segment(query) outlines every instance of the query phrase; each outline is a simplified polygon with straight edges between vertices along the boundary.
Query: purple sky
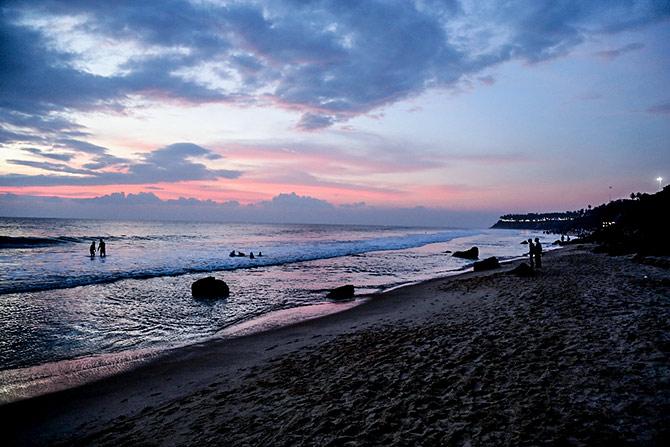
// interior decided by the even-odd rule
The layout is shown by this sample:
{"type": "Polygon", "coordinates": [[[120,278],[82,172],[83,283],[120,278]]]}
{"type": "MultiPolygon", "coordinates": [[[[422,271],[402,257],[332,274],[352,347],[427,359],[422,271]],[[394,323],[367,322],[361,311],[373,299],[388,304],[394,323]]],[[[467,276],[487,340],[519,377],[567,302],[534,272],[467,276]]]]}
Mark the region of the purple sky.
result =
{"type": "Polygon", "coordinates": [[[137,200],[148,200],[162,218],[249,219],[347,222],[446,225],[483,225],[503,212],[574,209],[658,187],[656,177],[670,177],[670,1],[296,1],[234,2],[214,1],[100,2],[84,1],[5,1],[0,5],[0,215],[87,216],[103,208],[113,215],[144,218],[137,200]]]}

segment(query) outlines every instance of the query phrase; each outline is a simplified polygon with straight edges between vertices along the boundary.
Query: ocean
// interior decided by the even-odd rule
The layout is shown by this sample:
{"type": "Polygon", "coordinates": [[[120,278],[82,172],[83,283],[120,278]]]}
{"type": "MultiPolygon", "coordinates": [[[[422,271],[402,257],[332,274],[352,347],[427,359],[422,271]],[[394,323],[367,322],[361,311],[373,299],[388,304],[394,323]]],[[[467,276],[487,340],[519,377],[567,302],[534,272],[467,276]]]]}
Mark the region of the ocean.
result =
{"type": "MultiPolygon", "coordinates": [[[[327,291],[340,285],[353,284],[360,295],[377,292],[435,277],[453,274],[468,268],[472,261],[455,258],[444,252],[466,249],[474,245],[480,247],[480,257],[497,256],[503,259],[523,256],[526,247],[519,242],[529,237],[539,237],[548,248],[549,236],[527,231],[337,225],[197,223],[193,222],[141,222],[89,220],[0,218],[0,372],[116,353],[128,353],[163,349],[204,340],[221,334],[232,326],[279,311],[286,315],[310,315],[303,307],[327,303],[327,291]],[[226,300],[193,299],[189,287],[194,280],[210,275],[225,279],[232,292],[226,300]],[[108,256],[91,258],[88,253],[90,241],[105,239],[108,256]],[[231,250],[264,255],[255,259],[228,256],[231,250]]],[[[328,312],[340,309],[338,303],[327,306],[328,312]]]]}

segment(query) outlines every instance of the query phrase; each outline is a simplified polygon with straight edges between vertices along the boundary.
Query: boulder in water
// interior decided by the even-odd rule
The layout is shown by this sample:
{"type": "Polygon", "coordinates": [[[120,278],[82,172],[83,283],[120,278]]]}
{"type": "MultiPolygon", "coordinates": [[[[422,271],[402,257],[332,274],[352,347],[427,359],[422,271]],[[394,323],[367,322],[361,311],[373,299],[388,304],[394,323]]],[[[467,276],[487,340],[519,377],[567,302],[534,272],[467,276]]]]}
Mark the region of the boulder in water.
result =
{"type": "Polygon", "coordinates": [[[353,285],[344,285],[331,290],[328,294],[327,298],[335,300],[339,300],[354,299],[355,289],[353,285]]]}
{"type": "Polygon", "coordinates": [[[217,279],[211,276],[194,281],[194,282],[191,286],[192,296],[197,297],[225,297],[229,296],[229,288],[225,281],[217,279]]]}
{"type": "Polygon", "coordinates": [[[499,268],[500,266],[498,259],[494,256],[495,257],[490,257],[485,259],[481,261],[475,262],[473,265],[473,269],[475,272],[489,270],[499,268]]]}
{"type": "Polygon", "coordinates": [[[466,259],[471,259],[473,260],[478,259],[479,251],[477,247],[473,247],[469,249],[464,251],[457,251],[452,254],[453,257],[456,257],[466,259]]]}

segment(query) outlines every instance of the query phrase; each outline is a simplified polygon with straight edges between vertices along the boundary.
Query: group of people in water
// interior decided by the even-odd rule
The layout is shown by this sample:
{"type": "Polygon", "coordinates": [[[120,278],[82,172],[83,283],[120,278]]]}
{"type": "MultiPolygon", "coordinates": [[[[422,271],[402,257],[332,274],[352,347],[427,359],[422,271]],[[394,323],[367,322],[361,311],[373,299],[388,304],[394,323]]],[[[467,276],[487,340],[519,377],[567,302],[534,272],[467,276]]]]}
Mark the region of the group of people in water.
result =
{"type": "Polygon", "coordinates": [[[538,238],[536,236],[534,244],[532,238],[528,238],[529,254],[529,260],[531,268],[542,268],[542,246],[538,238]]]}
{"type": "MultiPolygon", "coordinates": [[[[106,248],[104,240],[100,237],[98,245],[98,249],[100,257],[106,257],[106,248]]],[[[91,244],[89,248],[89,250],[91,258],[95,257],[96,253],[96,243],[94,239],[91,244]]]]}
{"type": "MultiPolygon", "coordinates": [[[[231,257],[247,257],[247,256],[244,252],[232,250],[229,255],[231,257]]],[[[255,259],[257,257],[263,257],[262,252],[258,251],[258,255],[255,256],[253,252],[250,252],[249,258],[251,259],[255,259]]]]}
{"type": "MultiPolygon", "coordinates": [[[[96,251],[96,241],[92,241],[89,248],[90,256],[93,258],[98,250],[100,257],[106,257],[106,246],[104,240],[100,237],[96,251]]],[[[248,257],[244,252],[232,250],[229,255],[231,257],[248,257]]],[[[257,257],[263,257],[262,251],[261,253],[260,250],[256,256],[252,251],[248,256],[250,259],[254,259],[257,257]]]]}

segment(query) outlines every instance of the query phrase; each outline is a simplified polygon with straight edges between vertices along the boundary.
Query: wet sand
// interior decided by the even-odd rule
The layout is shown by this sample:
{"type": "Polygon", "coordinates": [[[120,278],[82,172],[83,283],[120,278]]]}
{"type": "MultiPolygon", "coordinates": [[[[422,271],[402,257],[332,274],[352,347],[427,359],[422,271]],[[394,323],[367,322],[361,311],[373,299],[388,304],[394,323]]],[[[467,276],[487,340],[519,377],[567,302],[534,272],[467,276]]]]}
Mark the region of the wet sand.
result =
{"type": "Polygon", "coordinates": [[[549,445],[592,445],[599,444],[666,445],[670,440],[670,270],[637,263],[629,258],[592,254],[589,247],[569,247],[546,255],[542,272],[534,278],[520,278],[506,273],[514,264],[493,272],[471,273],[400,288],[341,313],[258,334],[195,345],[170,352],[134,370],[92,384],[0,407],[0,418],[10,427],[9,444],[118,445],[549,445]]]}

